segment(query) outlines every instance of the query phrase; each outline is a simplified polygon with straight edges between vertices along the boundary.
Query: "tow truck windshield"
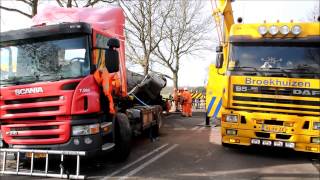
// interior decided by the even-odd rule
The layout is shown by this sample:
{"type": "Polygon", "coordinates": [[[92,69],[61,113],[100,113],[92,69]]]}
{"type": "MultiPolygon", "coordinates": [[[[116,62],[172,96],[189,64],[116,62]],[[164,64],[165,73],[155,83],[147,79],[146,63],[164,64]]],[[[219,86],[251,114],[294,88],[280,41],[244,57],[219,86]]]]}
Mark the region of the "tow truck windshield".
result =
{"type": "Polygon", "coordinates": [[[319,44],[271,44],[261,43],[257,44],[249,43],[235,43],[231,45],[229,60],[230,58],[229,66],[229,70],[250,70],[257,71],[261,70],[265,71],[272,70],[286,70],[294,72],[301,72],[316,73],[320,72],[320,48],[319,44]]]}
{"type": "Polygon", "coordinates": [[[7,46],[2,46],[0,49],[0,71],[0,85],[22,84],[40,81],[54,81],[66,78],[76,78],[88,75],[90,71],[89,57],[88,44],[88,40],[86,36],[82,36],[65,39],[51,39],[45,41],[41,41],[34,39],[14,42],[7,46]]]}

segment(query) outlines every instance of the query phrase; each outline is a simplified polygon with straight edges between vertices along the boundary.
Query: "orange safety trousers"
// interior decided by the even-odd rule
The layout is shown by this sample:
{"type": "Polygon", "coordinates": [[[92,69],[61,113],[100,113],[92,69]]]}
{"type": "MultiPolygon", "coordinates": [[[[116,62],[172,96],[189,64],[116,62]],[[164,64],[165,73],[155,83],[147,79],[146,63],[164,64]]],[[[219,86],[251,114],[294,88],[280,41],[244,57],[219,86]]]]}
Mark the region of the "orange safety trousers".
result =
{"type": "Polygon", "coordinates": [[[184,93],[183,91],[182,97],[184,101],[182,107],[182,115],[187,116],[192,116],[192,98],[190,93],[186,91],[184,93]]]}
{"type": "Polygon", "coordinates": [[[104,68],[96,70],[94,74],[93,74],[96,81],[99,86],[102,86],[104,94],[108,99],[109,105],[109,111],[111,114],[115,114],[115,110],[114,105],[112,94],[112,80],[109,73],[106,68],[104,68]]]}

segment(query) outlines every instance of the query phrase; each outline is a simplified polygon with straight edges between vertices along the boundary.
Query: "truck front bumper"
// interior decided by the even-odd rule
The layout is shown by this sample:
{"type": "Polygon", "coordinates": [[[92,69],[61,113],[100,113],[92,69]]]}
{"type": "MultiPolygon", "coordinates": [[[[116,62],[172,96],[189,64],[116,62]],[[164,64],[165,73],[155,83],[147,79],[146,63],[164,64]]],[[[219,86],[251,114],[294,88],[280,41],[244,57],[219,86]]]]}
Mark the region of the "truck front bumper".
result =
{"type": "Polygon", "coordinates": [[[319,117],[309,115],[303,116],[283,114],[269,113],[226,110],[222,116],[221,131],[222,139],[222,143],[245,145],[245,146],[256,145],[289,148],[298,151],[310,152],[315,153],[320,153],[320,132],[314,124],[319,122],[319,117]],[[227,115],[237,116],[238,120],[234,122],[228,122],[226,119],[227,115]]]}
{"type": "Polygon", "coordinates": [[[316,153],[320,153],[320,144],[313,143],[309,143],[304,141],[306,139],[312,139],[310,138],[314,136],[298,135],[291,135],[291,138],[288,140],[280,140],[276,139],[264,138],[256,137],[255,132],[254,130],[237,129],[237,135],[226,135],[225,133],[228,128],[223,128],[223,126],[221,129],[222,133],[222,143],[230,144],[234,144],[247,146],[256,145],[267,146],[283,148],[288,148],[292,149],[296,151],[311,152],[316,153]],[[289,142],[294,144],[294,146],[286,147],[286,142],[289,146],[289,142]],[[267,143],[262,143],[265,142],[267,143]]]}
{"type": "Polygon", "coordinates": [[[70,137],[69,141],[63,144],[47,145],[13,145],[12,148],[21,149],[32,149],[51,150],[72,151],[84,151],[86,152],[86,156],[84,156],[89,158],[99,154],[102,152],[102,147],[101,149],[103,142],[102,138],[99,134],[96,134],[92,135],[74,136],[70,137]]]}

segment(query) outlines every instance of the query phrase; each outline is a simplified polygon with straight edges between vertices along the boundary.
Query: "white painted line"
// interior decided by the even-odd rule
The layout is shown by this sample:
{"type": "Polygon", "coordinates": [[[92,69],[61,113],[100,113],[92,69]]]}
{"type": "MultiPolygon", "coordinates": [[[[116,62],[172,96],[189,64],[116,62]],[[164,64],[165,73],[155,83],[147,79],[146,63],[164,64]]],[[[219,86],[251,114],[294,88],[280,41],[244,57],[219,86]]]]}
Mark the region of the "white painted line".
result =
{"type": "Polygon", "coordinates": [[[134,175],[152,163],[168,153],[174,149],[178,146],[178,144],[174,144],[174,145],[162,152],[148,161],[142,164],[128,173],[124,176],[119,179],[122,180],[129,178],[127,177],[129,177],[134,175]]]}
{"type": "Polygon", "coordinates": [[[209,142],[215,144],[221,145],[221,135],[220,128],[211,128],[209,139],[209,142]]]}
{"type": "Polygon", "coordinates": [[[205,129],[205,127],[202,127],[197,130],[200,131],[201,131],[205,129]]]}
{"type": "Polygon", "coordinates": [[[200,127],[197,126],[190,129],[193,131],[196,130],[200,127]]]}
{"type": "Polygon", "coordinates": [[[187,130],[187,129],[183,127],[178,127],[180,128],[173,128],[173,130],[187,130]]]}
{"type": "Polygon", "coordinates": [[[105,180],[106,180],[111,177],[115,175],[128,168],[144,159],[153,154],[159,151],[170,144],[167,144],[169,143],[165,144],[161,146],[156,149],[155,149],[147,154],[146,154],[138,159],[132,162],[121,168],[116,171],[115,171],[102,179],[105,180]]]}

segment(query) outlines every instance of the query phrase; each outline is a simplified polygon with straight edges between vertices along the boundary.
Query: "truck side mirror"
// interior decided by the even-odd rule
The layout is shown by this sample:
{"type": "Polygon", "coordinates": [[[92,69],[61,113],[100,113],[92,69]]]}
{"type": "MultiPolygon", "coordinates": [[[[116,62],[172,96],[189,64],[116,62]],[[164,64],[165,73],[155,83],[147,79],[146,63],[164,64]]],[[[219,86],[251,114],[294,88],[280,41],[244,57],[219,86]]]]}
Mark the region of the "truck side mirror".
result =
{"type": "Polygon", "coordinates": [[[114,38],[110,38],[107,43],[107,44],[109,48],[105,50],[105,64],[108,71],[110,73],[118,72],[119,70],[119,54],[117,50],[114,48],[118,48],[120,47],[120,43],[118,39],[114,38]]]}
{"type": "Polygon", "coordinates": [[[120,43],[118,39],[114,38],[110,38],[107,43],[107,44],[109,47],[110,48],[119,48],[120,47],[120,43]]]}
{"type": "Polygon", "coordinates": [[[219,68],[217,69],[222,68],[223,64],[223,53],[217,53],[216,58],[216,63],[215,64],[216,68],[219,68]]]}
{"type": "Polygon", "coordinates": [[[117,50],[110,48],[105,50],[105,64],[108,71],[110,73],[118,72],[119,70],[119,54],[117,50]]]}

